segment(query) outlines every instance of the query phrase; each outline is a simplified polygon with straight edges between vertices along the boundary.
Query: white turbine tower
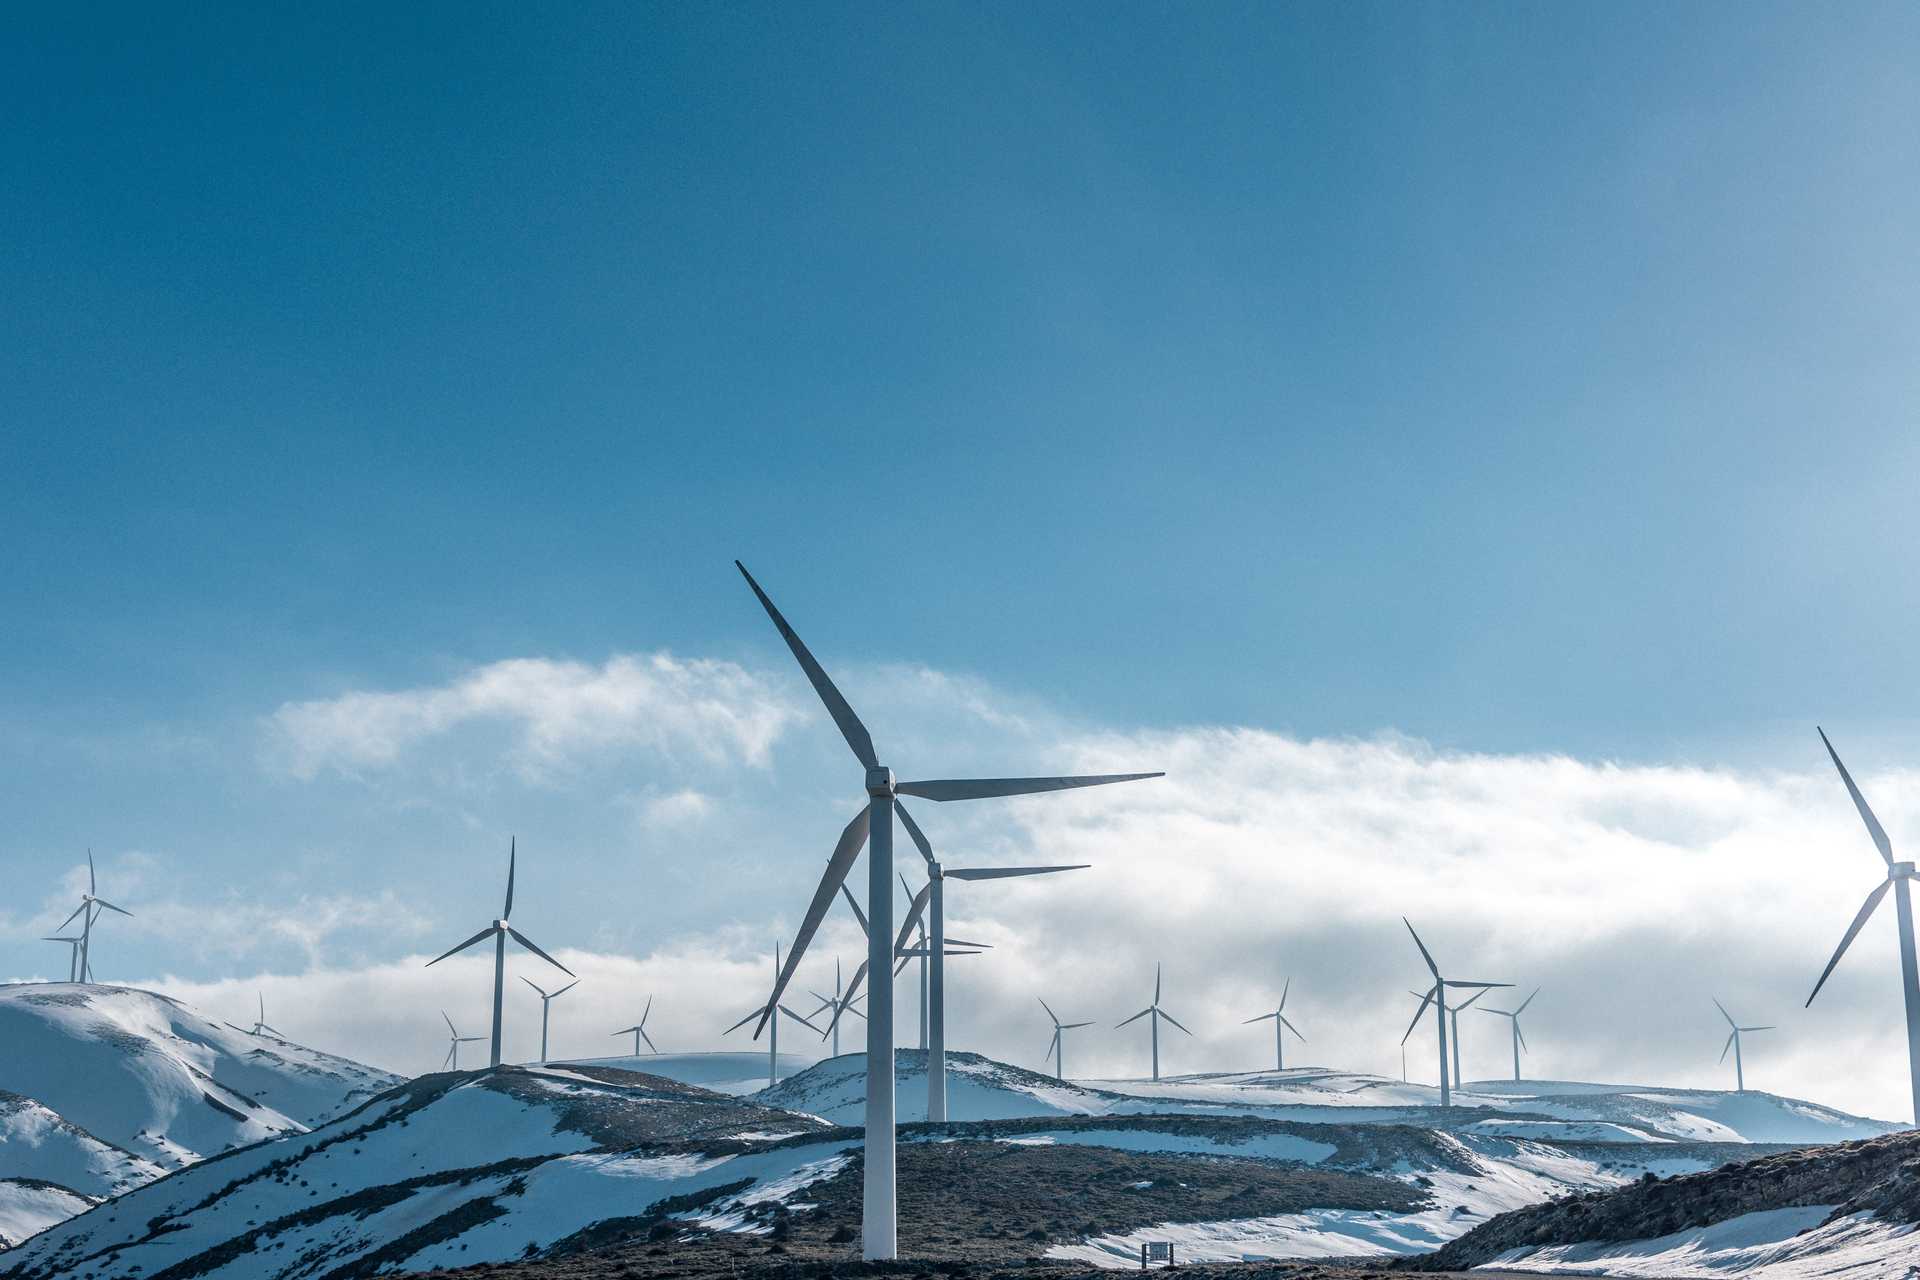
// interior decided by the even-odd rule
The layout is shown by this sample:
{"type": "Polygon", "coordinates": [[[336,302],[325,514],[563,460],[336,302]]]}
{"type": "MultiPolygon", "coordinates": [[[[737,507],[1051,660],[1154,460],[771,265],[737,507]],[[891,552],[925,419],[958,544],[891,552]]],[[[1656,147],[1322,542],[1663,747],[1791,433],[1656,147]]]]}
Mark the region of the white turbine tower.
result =
{"type": "Polygon", "coordinates": [[[458,1049],[461,1044],[479,1042],[484,1037],[474,1036],[461,1036],[443,1009],[442,1014],[450,1033],[450,1045],[448,1055],[443,1061],[443,1070],[458,1070],[458,1049]]]}
{"type": "MultiPolygon", "coordinates": [[[[783,972],[780,957],[780,949],[777,943],[773,965],[776,981],[775,994],[766,1005],[756,1008],[722,1033],[728,1034],[756,1018],[760,1018],[762,1027],[770,1020],[772,1024],[769,1040],[769,1089],[777,1084],[778,1017],[773,1015],[782,1014],[814,1031],[821,1033],[823,1040],[827,1035],[816,1024],[778,1001],[779,978],[783,972]]],[[[756,1026],[755,1039],[760,1028],[756,1026]]]]}
{"type": "Polygon", "coordinates": [[[78,982],[81,937],[77,935],[43,937],[43,940],[69,944],[70,952],[70,958],[69,983],[78,982]]]}
{"type": "Polygon", "coordinates": [[[1506,1017],[1510,1020],[1512,1038],[1514,1082],[1522,1081],[1520,1055],[1527,1048],[1519,1021],[1521,1015],[1539,993],[1540,988],[1536,988],[1515,1010],[1509,1011],[1483,1007],[1481,1011],[1506,1017]]]}
{"type": "Polygon", "coordinates": [[[1744,1076],[1742,1056],[1742,1034],[1775,1028],[1771,1025],[1757,1026],[1739,1026],[1715,997],[1714,1002],[1731,1029],[1719,1061],[1723,1063],[1730,1049],[1733,1053],[1736,1065],[1736,1087],[1738,1092],[1744,1092],[1744,1076]]]}
{"type": "Polygon", "coordinates": [[[1062,1023],[1043,999],[1038,999],[1053,1024],[1053,1035],[1045,1058],[1051,1058],[1055,1066],[1056,1080],[1064,1080],[1064,1031],[1092,1026],[1092,1021],[1062,1023]]]}
{"type": "MultiPolygon", "coordinates": [[[[1090,864],[944,869],[919,825],[901,808],[901,821],[925,861],[929,891],[928,920],[931,937],[925,948],[931,961],[930,986],[923,990],[923,1014],[931,1030],[922,1041],[928,1053],[928,1121],[943,1122],[947,1119],[946,1109],[944,956],[951,953],[946,950],[943,898],[945,880],[976,881],[1034,876],[1086,868],[1090,864]]],[[[969,947],[979,945],[955,941],[955,945],[969,947]]]]}
{"type": "Polygon", "coordinates": [[[755,1033],[757,1037],[777,1011],[779,998],[813,935],[866,841],[872,841],[868,870],[869,968],[877,973],[868,1005],[863,1169],[862,1254],[868,1260],[889,1260],[897,1256],[893,983],[877,981],[878,974],[891,968],[898,944],[893,942],[893,816],[903,795],[943,802],[1031,794],[1159,776],[1154,774],[897,782],[891,769],[882,764],[867,729],[793,629],[739,561],[736,565],[782,636],[864,771],[865,806],[844,828],[755,1033]]]}
{"type": "Polygon", "coordinates": [[[1426,992],[1402,1042],[1403,1046],[1416,1027],[1430,1002],[1436,1006],[1441,1097],[1441,1107],[1451,1106],[1448,1042],[1448,1010],[1445,1005],[1446,988],[1464,989],[1508,987],[1512,984],[1448,980],[1443,978],[1435,962],[1409,921],[1402,918],[1433,977],[1434,986],[1426,992]]]}
{"type": "Polygon", "coordinates": [[[1242,1025],[1250,1025],[1259,1021],[1271,1019],[1275,1021],[1276,1051],[1276,1072],[1284,1072],[1284,1048],[1283,1031],[1291,1031],[1304,1043],[1306,1038],[1284,1015],[1284,1007],[1290,991],[1290,976],[1283,986],[1283,993],[1275,1010],[1246,1020],[1242,1025]]]}
{"type": "Polygon", "coordinates": [[[259,1037],[263,1032],[269,1033],[278,1038],[284,1039],[283,1034],[264,1021],[264,998],[263,993],[257,993],[258,1001],[258,1016],[256,1022],[248,1034],[259,1037]]]}
{"type": "Polygon", "coordinates": [[[1160,1008],[1161,990],[1161,966],[1157,962],[1154,998],[1148,1007],[1117,1024],[1116,1030],[1140,1018],[1150,1016],[1152,1055],[1152,1079],[1157,1082],[1160,1078],[1158,1024],[1163,1019],[1190,1036],[1193,1034],[1168,1013],[1160,1008]]]}
{"type": "Polygon", "coordinates": [[[578,979],[550,993],[522,975],[522,980],[537,992],[542,1002],[540,1063],[544,1065],[548,1060],[548,1035],[550,1002],[578,985],[578,979]]]}
{"type": "Polygon", "coordinates": [[[83,895],[80,905],[60,924],[63,928],[77,917],[81,917],[83,926],[79,949],[79,983],[89,983],[93,980],[90,959],[90,941],[92,928],[104,909],[132,917],[132,913],[97,896],[97,880],[90,848],[87,853],[89,876],[89,890],[83,895]]]}
{"type": "Polygon", "coordinates": [[[641,1019],[633,1026],[615,1031],[613,1035],[633,1034],[635,1038],[633,1056],[640,1057],[640,1044],[644,1040],[650,1052],[657,1056],[659,1051],[645,1031],[645,1024],[651,1009],[652,997],[649,996],[641,1019]]]}
{"type": "Polygon", "coordinates": [[[511,927],[509,921],[513,904],[517,842],[510,840],[510,857],[509,876],[502,916],[474,935],[427,963],[429,967],[490,937],[495,941],[495,964],[490,1051],[490,1065],[495,1068],[500,1065],[504,979],[504,949],[506,939],[509,935],[522,946],[571,977],[575,975],[522,934],[511,927]]]}
{"type": "Polygon", "coordinates": [[[1915,862],[1894,860],[1890,840],[1822,730],[1818,731],[1888,869],[1885,878],[1868,896],[1808,998],[1808,1007],[1847,949],[1890,888],[1894,893],[1905,1006],[1905,1021],[1909,1054],[1911,1092],[1915,1124],[1920,1126],[1920,963],[1917,959],[1910,886],[1915,878],[1915,862]]]}
{"type": "MultiPolygon", "coordinates": [[[[926,924],[922,921],[917,924],[915,946],[898,953],[902,958],[916,958],[919,962],[919,1047],[924,1052],[929,1049],[929,959],[932,954],[926,924]]],[[[977,954],[992,947],[988,944],[947,938],[941,956],[960,956],[977,954]]],[[[900,882],[910,900],[916,896],[902,874],[900,882]]]]}

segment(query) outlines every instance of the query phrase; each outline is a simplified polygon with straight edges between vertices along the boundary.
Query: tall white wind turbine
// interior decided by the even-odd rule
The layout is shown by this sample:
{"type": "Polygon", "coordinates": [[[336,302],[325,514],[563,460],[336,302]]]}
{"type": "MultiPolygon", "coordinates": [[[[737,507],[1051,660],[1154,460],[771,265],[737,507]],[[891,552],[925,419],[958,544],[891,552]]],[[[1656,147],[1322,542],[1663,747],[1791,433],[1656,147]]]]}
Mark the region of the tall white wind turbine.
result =
{"type": "Polygon", "coordinates": [[[1154,998],[1148,1007],[1117,1024],[1116,1030],[1142,1017],[1150,1017],[1152,1054],[1152,1079],[1157,1082],[1160,1078],[1158,1023],[1163,1019],[1190,1036],[1191,1032],[1160,1007],[1162,989],[1161,980],[1161,965],[1157,962],[1154,998]]]}
{"type": "MultiPolygon", "coordinates": [[[[928,1121],[943,1122],[947,1119],[944,1012],[945,1008],[944,957],[947,953],[944,926],[944,881],[978,881],[1035,876],[1086,868],[1089,864],[1011,867],[944,868],[918,824],[901,808],[901,822],[925,861],[930,895],[927,915],[930,937],[926,947],[930,966],[930,995],[923,1007],[928,1010],[929,1037],[927,1041],[928,1121]]],[[[977,944],[955,943],[966,947],[977,944]]]]}
{"type": "Polygon", "coordinates": [[[1521,1015],[1539,993],[1540,988],[1536,988],[1517,1009],[1510,1011],[1483,1007],[1481,1011],[1506,1017],[1510,1020],[1512,1039],[1514,1082],[1522,1081],[1520,1054],[1527,1048],[1519,1021],[1521,1015]]]}
{"type": "Polygon", "coordinates": [[[617,1030],[611,1034],[618,1036],[631,1033],[635,1036],[633,1056],[640,1057],[640,1046],[643,1039],[651,1053],[658,1055],[659,1051],[645,1031],[645,1024],[651,1009],[652,997],[649,996],[641,1018],[638,1023],[628,1028],[617,1030]]]}
{"type": "Polygon", "coordinates": [[[736,565],[781,635],[863,769],[867,804],[846,826],[836,846],[755,1033],[756,1037],[778,1011],[778,1002],[807,945],[867,840],[872,842],[868,868],[869,966],[876,976],[868,1004],[863,1172],[862,1253],[869,1260],[894,1259],[898,1253],[896,1194],[893,983],[878,980],[893,964],[893,817],[902,795],[942,802],[1032,794],[1160,776],[1152,773],[1079,777],[1046,777],[900,782],[880,760],[867,729],[780,611],[738,560],[736,565]]]}
{"type": "Polygon", "coordinates": [[[1809,1007],[1835,966],[1890,889],[1894,892],[1905,1007],[1905,1022],[1909,1054],[1911,1094],[1915,1124],[1920,1126],[1920,962],[1916,956],[1915,932],[1910,887],[1915,878],[1915,862],[1894,860],[1890,840],[1821,728],[1819,733],[1888,870],[1885,879],[1871,891],[1806,1001],[1809,1007]]]}
{"type": "Polygon", "coordinates": [[[442,1016],[449,1030],[450,1040],[448,1055],[443,1061],[443,1070],[458,1070],[458,1049],[461,1044],[479,1042],[484,1037],[474,1036],[461,1036],[443,1009],[442,1016]]]}
{"type": "Polygon", "coordinates": [[[264,993],[257,993],[258,1001],[258,1014],[256,1022],[248,1034],[258,1036],[265,1032],[284,1040],[284,1035],[264,1021],[264,993]]]}
{"type": "Polygon", "coordinates": [[[1771,1025],[1755,1026],[1739,1026],[1718,1000],[1714,998],[1714,1002],[1731,1029],[1719,1061],[1724,1063],[1729,1049],[1733,1053],[1736,1066],[1736,1090],[1744,1093],[1744,1077],[1742,1055],[1742,1034],[1775,1028],[1771,1025]]]}
{"type": "Polygon", "coordinates": [[[1403,1038],[1402,1045],[1416,1028],[1428,1005],[1435,1004],[1442,1108],[1451,1105],[1451,1087],[1449,1070],[1448,1033],[1449,1012],[1445,1004],[1445,989],[1504,988],[1513,984],[1450,980],[1443,978],[1433,958],[1407,919],[1402,918],[1433,977],[1434,985],[1421,997],[1421,1004],[1403,1038]]]}
{"type": "Polygon", "coordinates": [[[132,913],[97,896],[97,878],[90,848],[87,853],[89,877],[89,890],[83,895],[80,905],[61,924],[62,929],[77,917],[83,919],[79,953],[79,983],[89,983],[93,980],[90,963],[90,941],[92,927],[106,909],[131,917],[132,913]]]}
{"type": "Polygon", "coordinates": [[[502,916],[466,940],[427,963],[429,967],[490,937],[495,941],[495,964],[490,1051],[490,1066],[496,1068],[501,1064],[501,1044],[504,980],[504,955],[505,941],[509,935],[523,947],[572,977],[573,973],[509,924],[514,896],[515,866],[518,841],[510,840],[509,876],[502,916]]]}
{"type": "Polygon", "coordinates": [[[534,989],[541,999],[542,1005],[540,1063],[544,1065],[548,1062],[548,1034],[550,1005],[552,1001],[578,985],[578,979],[550,993],[522,975],[522,981],[534,989]]]}
{"type": "Polygon", "coordinates": [[[70,960],[69,983],[78,982],[81,937],[77,935],[43,937],[43,940],[64,943],[68,944],[70,949],[70,960]]]}
{"type": "Polygon", "coordinates": [[[1053,1024],[1053,1033],[1046,1057],[1052,1059],[1055,1067],[1056,1080],[1064,1080],[1064,1033],[1069,1030],[1083,1028],[1094,1024],[1090,1021],[1062,1023],[1043,999],[1038,999],[1053,1024]]]}
{"type": "MultiPolygon", "coordinates": [[[[774,972],[776,980],[776,994],[766,1005],[755,1009],[727,1029],[723,1034],[728,1034],[756,1018],[761,1019],[761,1027],[771,1022],[771,1033],[769,1039],[769,1089],[777,1084],[778,1015],[782,1014],[826,1037],[826,1033],[808,1018],[778,1002],[778,980],[783,971],[780,958],[780,950],[777,943],[774,959],[774,972]]],[[[759,1030],[756,1026],[756,1039],[759,1030]]]]}
{"type": "Polygon", "coordinates": [[[1275,1010],[1246,1020],[1242,1025],[1250,1025],[1259,1021],[1271,1019],[1275,1021],[1276,1051],[1276,1072],[1284,1072],[1284,1048],[1283,1031],[1291,1031],[1304,1043],[1306,1038],[1284,1015],[1284,1007],[1290,991],[1290,976],[1283,986],[1283,993],[1275,1010]]]}

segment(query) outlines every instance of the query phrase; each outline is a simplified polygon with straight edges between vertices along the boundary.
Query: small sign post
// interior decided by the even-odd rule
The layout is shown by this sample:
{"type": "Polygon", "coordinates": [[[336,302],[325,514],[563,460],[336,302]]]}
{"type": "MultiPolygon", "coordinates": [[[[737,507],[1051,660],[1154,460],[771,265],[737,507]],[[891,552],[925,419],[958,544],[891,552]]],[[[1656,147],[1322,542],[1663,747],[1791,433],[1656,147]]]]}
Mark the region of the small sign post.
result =
{"type": "Polygon", "coordinates": [[[1170,1241],[1143,1241],[1141,1245],[1141,1269],[1145,1270],[1151,1262],[1160,1262],[1170,1268],[1175,1265],[1173,1246],[1170,1241]]]}

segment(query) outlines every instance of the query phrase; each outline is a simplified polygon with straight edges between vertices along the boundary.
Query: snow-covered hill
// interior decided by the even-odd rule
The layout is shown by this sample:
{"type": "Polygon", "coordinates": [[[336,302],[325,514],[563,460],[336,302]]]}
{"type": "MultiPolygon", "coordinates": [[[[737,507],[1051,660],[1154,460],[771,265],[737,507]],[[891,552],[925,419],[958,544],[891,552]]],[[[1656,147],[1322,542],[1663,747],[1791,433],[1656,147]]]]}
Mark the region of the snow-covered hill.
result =
{"type": "MultiPolygon", "coordinates": [[[[573,1064],[612,1068],[655,1075],[727,1094],[744,1095],[758,1092],[767,1086],[768,1059],[765,1052],[743,1051],[628,1055],[575,1059],[550,1065],[563,1066],[573,1064]]],[[[779,1075],[783,1081],[812,1065],[816,1060],[783,1053],[778,1060],[779,1075]]]]}
{"type": "Polygon", "coordinates": [[[0,1176],[52,1183],[97,1199],[112,1196],[162,1175],[166,1171],[157,1163],[105,1142],[70,1123],[34,1099],[0,1091],[0,1176]]]}
{"type": "Polygon", "coordinates": [[[81,1194],[61,1185],[32,1179],[0,1178],[0,1249],[8,1249],[55,1224],[85,1212],[99,1202],[97,1198],[81,1194]]]}

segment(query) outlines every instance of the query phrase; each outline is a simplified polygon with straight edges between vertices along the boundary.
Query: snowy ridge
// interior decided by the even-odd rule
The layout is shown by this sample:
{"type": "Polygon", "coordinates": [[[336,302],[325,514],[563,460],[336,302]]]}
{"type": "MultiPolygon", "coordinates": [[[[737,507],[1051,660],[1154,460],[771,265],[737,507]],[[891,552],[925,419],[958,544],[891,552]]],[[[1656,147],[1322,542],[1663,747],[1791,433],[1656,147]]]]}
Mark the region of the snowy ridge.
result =
{"type": "Polygon", "coordinates": [[[0,1176],[55,1184],[96,1199],[109,1197],[160,1176],[165,1170],[154,1162],[114,1146],[71,1124],[39,1102],[13,1093],[0,1092],[0,1176]]]}

